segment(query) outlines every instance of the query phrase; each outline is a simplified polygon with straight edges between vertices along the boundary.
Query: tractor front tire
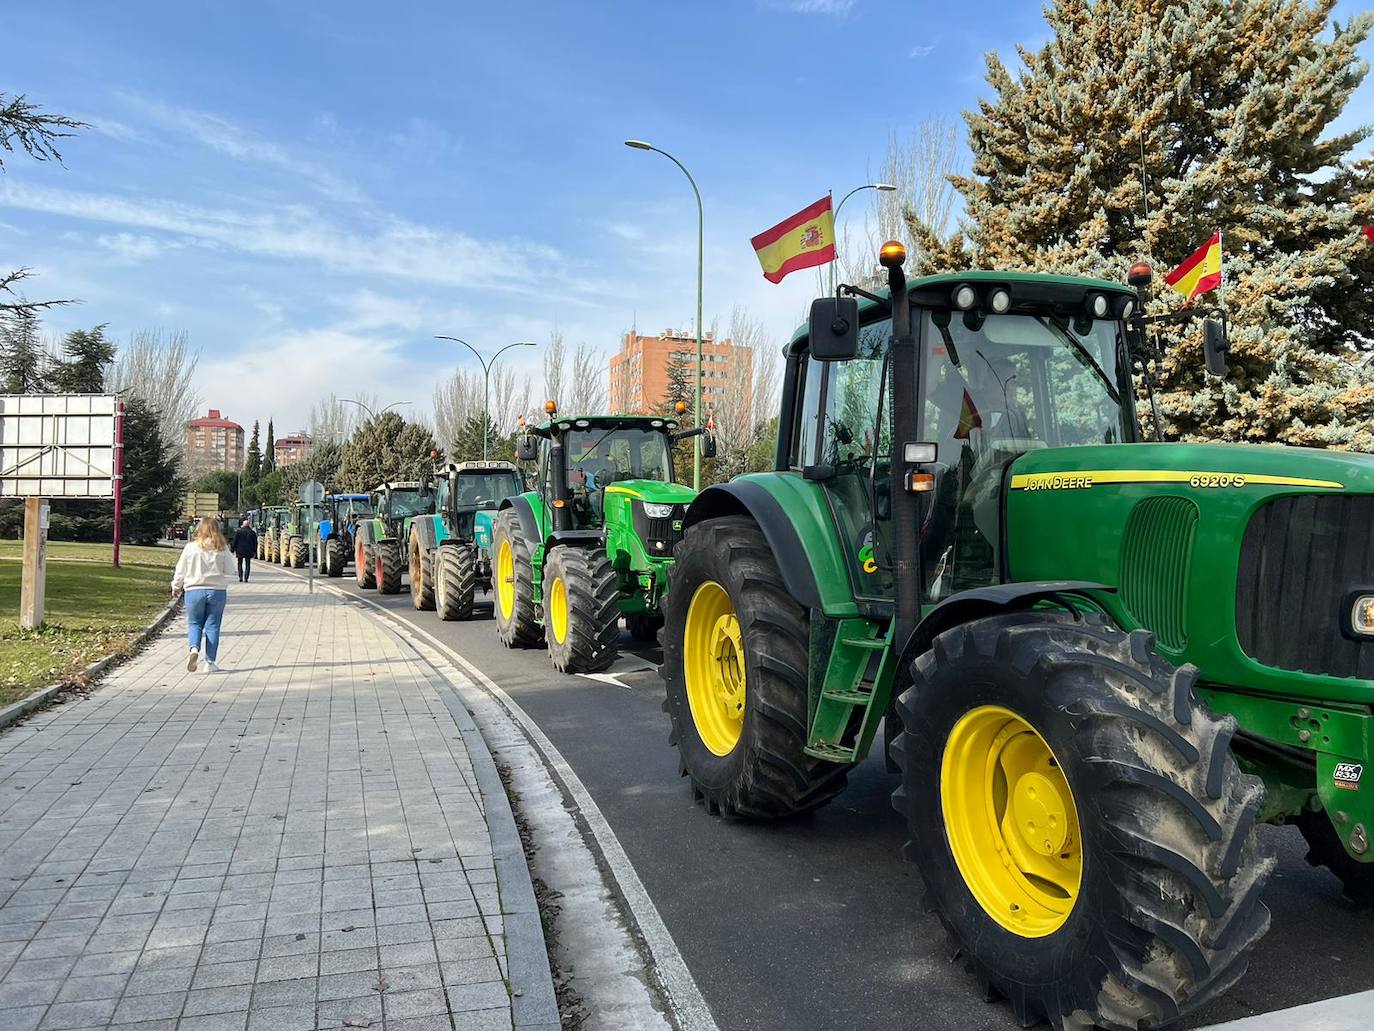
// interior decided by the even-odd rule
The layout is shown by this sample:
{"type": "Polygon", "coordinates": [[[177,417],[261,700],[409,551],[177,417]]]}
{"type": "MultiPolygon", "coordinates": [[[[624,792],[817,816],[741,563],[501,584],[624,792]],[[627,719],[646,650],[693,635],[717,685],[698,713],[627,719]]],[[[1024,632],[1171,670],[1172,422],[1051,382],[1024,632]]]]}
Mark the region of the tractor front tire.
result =
{"type": "Polygon", "coordinates": [[[400,593],[402,585],[402,559],[399,541],[395,539],[386,539],[375,544],[376,583],[379,593],[391,595],[400,593]]]}
{"type": "Polygon", "coordinates": [[[639,612],[626,615],[626,625],[633,638],[638,641],[645,642],[651,642],[657,639],[658,631],[664,626],[662,615],[645,612],[639,612]]]}
{"type": "Polygon", "coordinates": [[[666,692],[664,707],[672,722],[670,742],[679,748],[681,774],[690,778],[693,793],[713,815],[780,818],[822,807],[844,789],[849,765],[807,756],[809,615],[786,589],[777,562],[757,524],[744,516],[708,520],[690,527],[677,549],[664,608],[664,660],[660,669],[666,692]]]}
{"type": "Polygon", "coordinates": [[[1310,848],[1305,857],[1310,866],[1327,867],[1341,882],[1345,897],[1361,907],[1374,907],[1374,864],[1360,862],[1351,857],[1343,846],[1329,815],[1324,811],[1302,813],[1295,821],[1310,848]]]}
{"type": "Polygon", "coordinates": [[[473,548],[462,544],[451,544],[437,548],[434,560],[435,607],[440,619],[444,621],[465,621],[470,619],[473,613],[476,588],[476,560],[473,548]]]}
{"type": "Polygon", "coordinates": [[[1024,611],[975,619],[941,634],[911,666],[910,685],[897,703],[903,729],[893,753],[903,773],[893,805],[906,816],[911,838],[904,852],[926,883],[926,899],[987,998],[1005,997],[1023,1027],[1042,1019],[1065,1031],[1100,1027],[1125,1031],[1169,1025],[1231,987],[1246,971],[1250,951],[1267,930],[1270,915],[1258,896],[1275,861],[1261,852],[1254,826],[1265,793],[1259,779],[1242,774],[1229,749],[1236,721],[1212,716],[1194,697],[1195,667],[1175,669],[1159,656],[1148,630],[1125,633],[1095,617],[1077,618],[1061,611],[1024,611]]]}
{"type": "Polygon", "coordinates": [[[436,607],[434,574],[435,565],[430,554],[421,545],[418,533],[412,531],[409,541],[408,556],[410,590],[413,609],[431,612],[436,607]]]}
{"type": "Polygon", "coordinates": [[[513,509],[507,508],[499,513],[493,525],[492,546],[494,612],[498,638],[508,648],[535,646],[541,639],[541,629],[536,621],[533,597],[533,576],[529,546],[521,533],[517,516],[513,509]]]}
{"type": "Polygon", "coordinates": [[[375,561],[375,547],[372,541],[360,530],[355,537],[355,578],[358,587],[362,589],[375,589],[377,585],[375,561]]]}
{"type": "Polygon", "coordinates": [[[338,537],[328,540],[324,549],[326,557],[326,576],[333,578],[343,577],[348,558],[348,550],[346,542],[338,537]]]}
{"type": "Polygon", "coordinates": [[[544,566],[544,630],[550,659],[557,670],[564,673],[603,673],[618,657],[619,633],[619,596],[616,573],[604,550],[563,546],[548,551],[544,566]]]}
{"type": "Polygon", "coordinates": [[[304,569],[309,563],[309,550],[308,545],[302,537],[292,537],[290,543],[290,566],[299,569],[304,569]]]}

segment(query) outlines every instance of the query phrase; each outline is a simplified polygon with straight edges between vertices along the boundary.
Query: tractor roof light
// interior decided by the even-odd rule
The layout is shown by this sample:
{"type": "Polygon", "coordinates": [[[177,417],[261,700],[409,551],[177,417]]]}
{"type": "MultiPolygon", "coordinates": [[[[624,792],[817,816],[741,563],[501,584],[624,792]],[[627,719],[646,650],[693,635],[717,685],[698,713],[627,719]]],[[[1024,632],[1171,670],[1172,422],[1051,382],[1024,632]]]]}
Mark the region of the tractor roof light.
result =
{"type": "Polygon", "coordinates": [[[679,415],[683,415],[687,410],[687,404],[683,401],[680,400],[675,403],[674,408],[675,412],[679,415]]]}
{"type": "Polygon", "coordinates": [[[954,307],[962,311],[967,311],[973,308],[977,300],[977,293],[970,284],[961,284],[953,290],[951,297],[954,307]]]}
{"type": "Polygon", "coordinates": [[[889,240],[880,247],[879,259],[882,267],[891,269],[900,267],[904,264],[906,257],[906,249],[901,242],[894,240],[889,240]]]}
{"type": "Polygon", "coordinates": [[[1010,291],[1003,287],[996,287],[989,296],[989,307],[994,314],[1005,314],[1010,310],[1012,303],[1010,291]]]}
{"type": "Polygon", "coordinates": [[[1118,318],[1123,321],[1129,321],[1135,313],[1136,309],[1136,303],[1134,298],[1128,297],[1124,297],[1119,304],[1118,318]]]}
{"type": "Polygon", "coordinates": [[[575,426],[580,429],[587,429],[590,425],[590,421],[583,419],[575,421],[575,426]]]}
{"type": "Polygon", "coordinates": [[[557,411],[557,403],[553,400],[547,400],[544,405],[544,411],[552,417],[557,411]]]}
{"type": "Polygon", "coordinates": [[[1154,274],[1149,262],[1141,261],[1132,264],[1129,268],[1127,274],[1127,284],[1136,288],[1149,287],[1154,274]]]}
{"type": "Polygon", "coordinates": [[[1095,319],[1105,319],[1110,311],[1110,306],[1107,296],[1102,293],[1090,293],[1086,300],[1087,312],[1095,319]]]}

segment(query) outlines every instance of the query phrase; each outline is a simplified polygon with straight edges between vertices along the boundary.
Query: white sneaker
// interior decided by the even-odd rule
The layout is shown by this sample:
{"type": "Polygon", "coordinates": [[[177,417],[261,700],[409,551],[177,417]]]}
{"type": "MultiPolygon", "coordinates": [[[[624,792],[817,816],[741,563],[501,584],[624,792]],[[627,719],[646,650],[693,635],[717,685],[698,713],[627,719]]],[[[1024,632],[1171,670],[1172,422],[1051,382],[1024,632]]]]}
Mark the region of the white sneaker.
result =
{"type": "Polygon", "coordinates": [[[205,673],[214,673],[218,671],[217,664],[213,661],[207,661],[206,665],[203,671],[205,673]]]}
{"type": "Polygon", "coordinates": [[[189,649],[186,666],[187,670],[193,672],[196,670],[199,659],[199,651],[196,649],[189,649]]]}

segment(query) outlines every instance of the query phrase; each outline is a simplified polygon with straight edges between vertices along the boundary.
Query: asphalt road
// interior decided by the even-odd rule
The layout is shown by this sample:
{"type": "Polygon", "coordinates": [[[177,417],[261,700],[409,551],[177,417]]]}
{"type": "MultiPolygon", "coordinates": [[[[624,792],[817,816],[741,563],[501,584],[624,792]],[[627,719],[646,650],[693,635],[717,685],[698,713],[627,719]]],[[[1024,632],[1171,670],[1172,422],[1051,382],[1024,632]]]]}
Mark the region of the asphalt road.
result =
{"type": "MultiPolygon", "coordinates": [[[[822,811],[787,823],[763,825],[709,818],[680,777],[656,671],[620,673],[617,684],[555,673],[542,650],[514,651],[500,646],[487,603],[470,623],[447,623],[411,608],[408,591],[394,597],[358,591],[350,577],[329,583],[366,596],[422,627],[478,666],[526,710],[572,766],[609,821],[669,929],[722,1029],[913,1027],[929,1031],[1005,1031],[1018,1027],[1005,1003],[983,1004],[971,979],[949,956],[937,920],[921,912],[919,876],[899,858],[905,828],[888,801],[895,779],[884,770],[880,749],[851,773],[848,790],[822,811]]],[[[1195,1027],[1374,988],[1374,916],[1345,901],[1334,878],[1305,864],[1302,837],[1291,828],[1265,828],[1262,832],[1280,860],[1265,897],[1274,925],[1252,957],[1248,974],[1233,990],[1182,1026],[1195,1027]]],[[[622,667],[655,665],[659,655],[624,635],[622,667]]]]}

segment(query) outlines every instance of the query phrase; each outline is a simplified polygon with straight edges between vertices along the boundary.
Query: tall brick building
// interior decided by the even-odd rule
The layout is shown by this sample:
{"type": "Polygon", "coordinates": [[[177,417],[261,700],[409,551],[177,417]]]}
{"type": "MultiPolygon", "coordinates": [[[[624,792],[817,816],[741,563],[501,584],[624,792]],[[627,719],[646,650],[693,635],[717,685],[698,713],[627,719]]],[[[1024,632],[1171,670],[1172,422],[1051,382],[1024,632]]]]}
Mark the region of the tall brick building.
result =
{"type": "Polygon", "coordinates": [[[277,438],[274,442],[274,448],[275,468],[281,469],[301,461],[308,455],[313,447],[313,439],[303,431],[295,434],[277,438]]]}
{"type": "Polygon", "coordinates": [[[214,471],[238,471],[244,462],[244,431],[242,426],[223,417],[219,409],[209,409],[206,417],[191,420],[186,424],[184,440],[185,470],[191,477],[214,471]]]}
{"type": "MultiPolygon", "coordinates": [[[[610,406],[613,413],[649,413],[665,400],[668,390],[668,368],[674,353],[682,353],[694,373],[696,342],[694,333],[665,330],[657,336],[645,336],[632,331],[624,334],[620,351],[610,358],[610,406]]],[[[702,404],[704,412],[709,414],[723,405],[737,402],[747,406],[752,400],[753,355],[750,347],[735,344],[727,338],[718,340],[709,331],[703,338],[702,404]]]]}

